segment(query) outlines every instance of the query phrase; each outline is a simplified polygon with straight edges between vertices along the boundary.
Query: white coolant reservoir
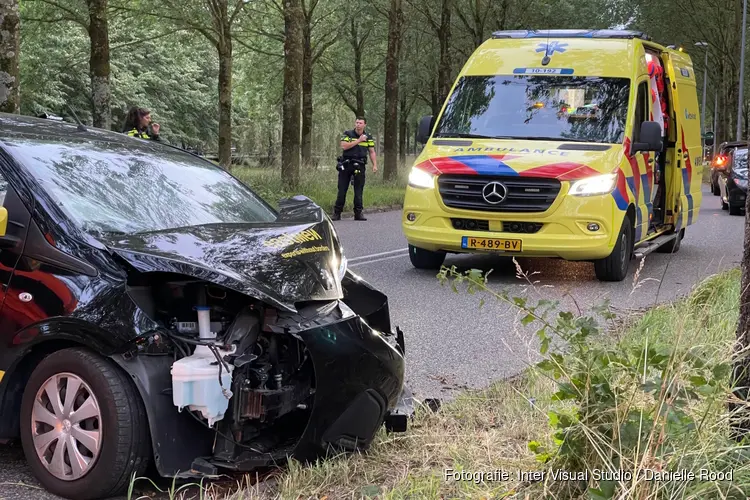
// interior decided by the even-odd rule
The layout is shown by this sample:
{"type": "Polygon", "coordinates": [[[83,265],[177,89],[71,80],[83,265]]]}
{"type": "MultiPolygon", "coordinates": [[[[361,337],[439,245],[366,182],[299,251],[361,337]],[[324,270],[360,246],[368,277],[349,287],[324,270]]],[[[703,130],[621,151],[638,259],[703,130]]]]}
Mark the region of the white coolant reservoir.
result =
{"type": "MultiPolygon", "coordinates": [[[[232,395],[231,388],[233,365],[226,363],[222,364],[221,371],[221,385],[219,381],[219,374],[220,368],[216,357],[208,346],[198,345],[191,356],[185,357],[173,363],[171,371],[173,387],[173,402],[180,411],[186,407],[193,411],[200,411],[211,427],[217,421],[223,419],[232,395]]],[[[207,310],[198,309],[200,335],[201,340],[209,341],[216,337],[210,333],[210,318],[207,310]]],[[[218,350],[221,357],[232,353],[228,351],[218,350]]]]}
{"type": "MultiPolygon", "coordinates": [[[[210,426],[223,418],[232,394],[230,390],[231,386],[233,365],[222,366],[221,385],[219,383],[219,366],[215,356],[207,346],[196,346],[196,350],[191,356],[183,358],[173,363],[171,371],[173,386],[173,402],[180,411],[186,406],[193,411],[200,411],[210,426]]],[[[230,353],[225,351],[219,351],[222,357],[230,353]]]]}

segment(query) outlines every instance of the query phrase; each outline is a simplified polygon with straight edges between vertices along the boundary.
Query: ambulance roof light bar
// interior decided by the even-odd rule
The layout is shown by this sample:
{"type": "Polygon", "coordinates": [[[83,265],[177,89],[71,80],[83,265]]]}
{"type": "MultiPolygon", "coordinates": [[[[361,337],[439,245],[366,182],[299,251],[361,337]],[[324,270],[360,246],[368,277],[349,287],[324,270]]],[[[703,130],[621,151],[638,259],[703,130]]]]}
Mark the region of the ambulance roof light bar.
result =
{"type": "Polygon", "coordinates": [[[510,38],[514,39],[529,38],[586,38],[609,39],[629,39],[638,38],[644,40],[650,41],[652,38],[640,31],[622,30],[588,30],[561,29],[557,30],[504,30],[492,32],[492,39],[506,39],[510,38]]]}

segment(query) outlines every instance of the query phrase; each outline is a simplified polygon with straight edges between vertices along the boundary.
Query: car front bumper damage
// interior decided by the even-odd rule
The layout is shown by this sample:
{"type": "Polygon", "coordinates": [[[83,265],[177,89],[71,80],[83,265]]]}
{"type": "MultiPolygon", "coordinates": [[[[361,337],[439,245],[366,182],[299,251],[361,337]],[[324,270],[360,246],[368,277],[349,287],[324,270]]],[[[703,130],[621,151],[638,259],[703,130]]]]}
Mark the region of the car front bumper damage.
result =
{"type": "MultiPolygon", "coordinates": [[[[189,478],[218,475],[228,471],[242,472],[280,463],[290,456],[302,461],[314,460],[327,454],[367,449],[382,426],[387,431],[404,432],[414,411],[414,397],[404,382],[405,362],[405,342],[401,329],[383,331],[382,326],[390,327],[387,300],[356,302],[361,293],[354,293],[339,303],[340,315],[326,318],[321,317],[300,321],[301,317],[279,319],[277,326],[280,335],[293,335],[304,345],[312,363],[313,379],[310,383],[303,381],[288,390],[270,390],[259,396],[258,391],[243,392],[242,377],[235,377],[226,415],[211,428],[187,408],[179,412],[172,402],[171,356],[114,356],[115,360],[131,374],[145,402],[151,432],[155,463],[161,476],[189,478]],[[274,419],[274,411],[284,415],[274,419]]],[[[368,286],[359,292],[379,293],[368,286]]]]}

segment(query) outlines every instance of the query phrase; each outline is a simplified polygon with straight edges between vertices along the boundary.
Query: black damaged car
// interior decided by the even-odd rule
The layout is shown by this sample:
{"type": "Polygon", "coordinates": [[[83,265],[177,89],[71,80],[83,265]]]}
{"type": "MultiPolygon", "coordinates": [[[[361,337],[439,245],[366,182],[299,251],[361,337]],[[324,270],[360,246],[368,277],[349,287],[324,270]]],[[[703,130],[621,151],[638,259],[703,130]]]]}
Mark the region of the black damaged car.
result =
{"type": "Polygon", "coordinates": [[[278,212],[237,179],[210,162],[180,149],[107,131],[15,115],[0,115],[0,294],[0,439],[19,439],[31,469],[46,489],[65,498],[92,499],[119,494],[152,463],[161,476],[187,478],[250,470],[293,456],[304,461],[326,453],[367,448],[380,427],[402,432],[413,406],[404,382],[404,333],[391,326],[387,297],[350,272],[332,222],[319,207],[303,196],[282,201],[278,212]]]}

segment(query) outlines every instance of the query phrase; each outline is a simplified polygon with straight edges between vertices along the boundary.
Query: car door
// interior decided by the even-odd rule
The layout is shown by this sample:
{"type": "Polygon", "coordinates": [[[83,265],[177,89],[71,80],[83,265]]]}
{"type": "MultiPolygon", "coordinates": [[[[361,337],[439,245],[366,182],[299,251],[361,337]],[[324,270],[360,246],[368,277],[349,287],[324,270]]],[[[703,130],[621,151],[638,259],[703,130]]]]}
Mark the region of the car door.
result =
{"type": "Polygon", "coordinates": [[[8,221],[5,235],[0,236],[0,345],[11,339],[5,337],[14,331],[3,317],[3,311],[8,301],[8,293],[10,289],[14,272],[22,255],[23,246],[30,219],[30,213],[19,196],[17,191],[7,180],[7,170],[2,168],[2,163],[0,163],[0,201],[2,205],[8,212],[8,221]]]}
{"type": "Polygon", "coordinates": [[[681,178],[681,194],[680,199],[682,207],[680,211],[687,214],[681,218],[684,226],[691,225],[698,216],[702,200],[702,185],[703,167],[699,109],[693,68],[689,61],[674,53],[669,53],[667,57],[667,66],[672,92],[672,99],[676,133],[676,155],[678,174],[681,178]]]}
{"type": "MultiPolygon", "coordinates": [[[[627,180],[635,198],[636,210],[636,218],[634,230],[635,234],[635,244],[648,234],[648,227],[653,207],[651,197],[653,190],[653,169],[655,152],[648,152],[640,151],[631,154],[629,161],[632,172],[626,174],[627,180]]],[[[636,144],[640,142],[640,129],[642,123],[651,119],[651,106],[650,90],[648,80],[642,80],[637,87],[635,112],[633,124],[631,144],[636,144]]]]}
{"type": "Polygon", "coordinates": [[[5,374],[16,363],[18,354],[16,350],[11,349],[16,331],[13,323],[6,314],[10,310],[8,297],[13,295],[9,292],[15,270],[21,257],[30,218],[30,213],[19,196],[17,191],[9,181],[10,175],[6,164],[0,154],[0,203],[8,212],[8,220],[5,235],[0,236],[0,438],[11,437],[15,429],[18,411],[15,407],[6,405],[6,395],[9,382],[5,374]]]}

